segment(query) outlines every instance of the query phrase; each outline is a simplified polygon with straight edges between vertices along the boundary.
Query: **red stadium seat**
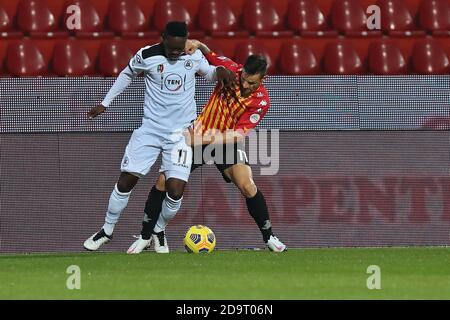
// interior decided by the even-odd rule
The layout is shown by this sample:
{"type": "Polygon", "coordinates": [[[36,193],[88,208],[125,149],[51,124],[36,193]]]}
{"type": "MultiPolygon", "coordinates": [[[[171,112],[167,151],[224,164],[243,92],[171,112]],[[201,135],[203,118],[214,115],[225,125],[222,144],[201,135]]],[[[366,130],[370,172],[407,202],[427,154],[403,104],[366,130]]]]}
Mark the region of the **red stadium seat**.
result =
{"type": "Polygon", "coordinates": [[[3,7],[0,7],[0,39],[3,38],[19,38],[23,37],[23,33],[13,30],[13,19],[3,7]]]}
{"type": "Polygon", "coordinates": [[[11,43],[8,48],[6,61],[7,69],[8,73],[13,76],[20,77],[32,76],[31,77],[47,74],[47,66],[45,60],[41,51],[34,45],[28,41],[21,41],[19,42],[11,43]]]}
{"type": "Polygon", "coordinates": [[[257,42],[249,41],[242,41],[236,44],[234,56],[233,60],[240,64],[244,64],[248,56],[254,54],[258,54],[263,55],[266,57],[268,65],[268,70],[271,74],[275,73],[275,67],[272,59],[268,51],[264,46],[257,42]]]}
{"type": "Polygon", "coordinates": [[[402,0],[379,0],[377,3],[381,10],[381,27],[384,32],[392,36],[417,36],[426,34],[422,30],[418,30],[413,17],[411,13],[408,8],[402,0]]]}
{"type": "Polygon", "coordinates": [[[89,75],[93,74],[93,65],[85,49],[76,41],[62,41],[55,44],[54,52],[52,61],[53,67],[53,71],[59,76],[78,76],[89,75]]]}
{"type": "Polygon", "coordinates": [[[46,37],[50,38],[67,36],[67,32],[58,32],[58,23],[56,17],[50,10],[46,2],[42,0],[20,0],[17,11],[17,22],[18,28],[28,35],[37,38],[46,37]]]}
{"type": "Polygon", "coordinates": [[[323,13],[314,0],[290,0],[288,7],[288,22],[290,29],[299,34],[306,37],[310,36],[314,37],[327,36],[336,36],[337,32],[334,30],[330,30],[325,17],[323,13]]]}
{"type": "Polygon", "coordinates": [[[388,42],[377,41],[370,44],[369,49],[369,54],[368,58],[369,70],[373,73],[379,75],[392,75],[405,74],[407,71],[407,62],[405,58],[400,50],[395,44],[388,42]]]}
{"type": "Polygon", "coordinates": [[[246,0],[243,7],[242,19],[245,28],[251,33],[261,37],[271,36],[276,37],[290,37],[293,35],[292,31],[286,30],[284,27],[284,19],[279,14],[273,5],[270,0],[246,0]]]}
{"type": "Polygon", "coordinates": [[[364,9],[361,4],[358,0],[334,0],[331,10],[331,19],[333,27],[340,32],[348,36],[381,36],[381,32],[374,30],[369,30],[367,26],[367,17],[364,9]]]}
{"type": "Polygon", "coordinates": [[[0,7],[0,32],[6,32],[11,30],[12,28],[12,20],[4,8],[0,7]]]}
{"type": "Polygon", "coordinates": [[[220,56],[224,56],[225,55],[222,47],[220,43],[220,41],[216,41],[212,39],[209,38],[202,41],[209,47],[210,50],[214,52],[218,55],[220,56]]]}
{"type": "Polygon", "coordinates": [[[67,0],[64,5],[64,13],[63,23],[65,27],[69,32],[73,32],[78,38],[109,38],[113,37],[113,32],[104,32],[104,17],[101,17],[91,1],[89,0],[67,0]],[[80,21],[80,29],[70,30],[67,24],[67,20],[70,15],[67,12],[67,8],[72,5],[76,5],[80,7],[81,14],[80,21]]]}
{"type": "Polygon", "coordinates": [[[137,38],[142,37],[146,38],[153,37],[157,37],[159,33],[149,31],[149,24],[144,13],[135,0],[112,0],[109,7],[108,20],[110,29],[123,37],[130,38],[137,38]]]}
{"type": "Polygon", "coordinates": [[[439,43],[431,40],[423,40],[415,43],[413,50],[412,59],[412,63],[414,71],[420,74],[445,74],[449,72],[450,64],[449,59],[446,53],[439,43]]]}
{"type": "Polygon", "coordinates": [[[359,74],[363,72],[363,65],[362,61],[360,57],[351,43],[342,41],[334,41],[327,44],[325,48],[324,57],[324,71],[328,74],[337,74],[341,75],[350,74],[359,74]]]}
{"type": "Polygon", "coordinates": [[[226,36],[235,37],[248,37],[248,32],[244,30],[239,30],[239,22],[238,20],[229,6],[226,1],[220,0],[200,0],[198,16],[199,22],[199,26],[205,33],[214,37],[222,37],[226,36]]]}
{"type": "Polygon", "coordinates": [[[419,23],[422,28],[436,35],[450,35],[450,6],[447,0],[422,0],[422,1],[419,7],[419,17],[418,15],[419,23]]]}
{"type": "Polygon", "coordinates": [[[157,0],[154,7],[153,14],[153,25],[157,32],[162,32],[165,28],[166,24],[170,21],[185,21],[189,26],[189,36],[192,38],[199,38],[204,37],[204,32],[197,30],[193,19],[188,11],[184,5],[180,2],[176,0],[157,0]]]}
{"type": "Polygon", "coordinates": [[[125,44],[119,41],[113,41],[103,45],[100,50],[99,57],[99,70],[102,75],[110,77],[116,76],[126,67],[133,55],[132,50],[125,44]]]}
{"type": "Polygon", "coordinates": [[[310,48],[302,44],[294,42],[287,42],[282,44],[281,51],[279,61],[280,70],[282,74],[289,75],[312,75],[320,73],[320,61],[316,57],[310,48]]]}

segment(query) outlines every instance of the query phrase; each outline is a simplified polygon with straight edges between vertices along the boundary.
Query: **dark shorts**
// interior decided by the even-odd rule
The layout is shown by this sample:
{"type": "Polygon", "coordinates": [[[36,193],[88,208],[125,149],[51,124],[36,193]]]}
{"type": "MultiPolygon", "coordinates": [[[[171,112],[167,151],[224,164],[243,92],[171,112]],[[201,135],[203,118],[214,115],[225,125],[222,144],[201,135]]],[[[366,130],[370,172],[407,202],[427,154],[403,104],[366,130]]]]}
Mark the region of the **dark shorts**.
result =
{"type": "Polygon", "coordinates": [[[228,168],[236,164],[242,164],[249,165],[247,155],[245,151],[244,143],[234,143],[236,144],[224,145],[206,145],[200,146],[193,148],[193,159],[191,169],[191,173],[196,169],[206,164],[214,164],[219,171],[226,182],[230,184],[231,180],[225,176],[224,171],[228,168]]]}

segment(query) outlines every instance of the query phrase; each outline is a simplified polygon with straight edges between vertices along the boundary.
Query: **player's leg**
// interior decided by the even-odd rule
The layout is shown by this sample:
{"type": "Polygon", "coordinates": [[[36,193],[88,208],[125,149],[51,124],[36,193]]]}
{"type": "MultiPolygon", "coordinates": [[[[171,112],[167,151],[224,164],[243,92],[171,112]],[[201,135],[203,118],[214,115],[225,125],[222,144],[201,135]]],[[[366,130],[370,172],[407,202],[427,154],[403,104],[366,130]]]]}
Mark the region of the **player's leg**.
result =
{"type": "Polygon", "coordinates": [[[161,211],[156,224],[154,228],[152,237],[155,242],[155,251],[162,253],[169,252],[167,241],[165,235],[165,229],[169,222],[175,217],[181,206],[185,186],[188,180],[190,174],[193,157],[193,152],[191,147],[187,146],[183,137],[180,133],[180,136],[176,143],[169,143],[165,148],[163,152],[162,166],[164,167],[166,180],[166,195],[162,203],[161,211]]]}
{"type": "MultiPolygon", "coordinates": [[[[160,174],[155,184],[152,188],[148,195],[144,211],[144,219],[142,223],[141,238],[144,239],[151,239],[151,237],[154,232],[154,228],[159,217],[162,207],[162,203],[166,196],[166,179],[164,174],[165,170],[163,166],[160,171],[160,174]]],[[[197,164],[194,163],[194,159],[191,168],[191,173],[197,168],[203,165],[202,159],[199,160],[201,161],[197,164]]]]}
{"type": "Polygon", "coordinates": [[[164,173],[160,173],[156,182],[149,193],[146,202],[144,210],[144,218],[142,224],[141,236],[143,239],[150,240],[153,232],[153,229],[159,217],[161,210],[163,201],[166,195],[166,186],[165,188],[166,181],[164,173]]]}
{"type": "Polygon", "coordinates": [[[256,223],[263,237],[263,240],[271,251],[281,252],[286,250],[286,246],[276,237],[273,234],[267,205],[263,193],[258,189],[253,180],[251,167],[246,164],[235,164],[223,170],[224,176],[230,179],[238,188],[246,200],[247,207],[250,214],[256,223]]]}
{"type": "Polygon", "coordinates": [[[140,177],[148,173],[159,154],[160,150],[157,146],[158,144],[158,137],[153,137],[140,128],[134,131],[126,148],[124,156],[122,160],[121,167],[122,172],[110,196],[104,224],[100,231],[93,235],[84,242],[84,247],[88,250],[95,251],[102,245],[111,239],[115,226],[128,203],[131,192],[137,183],[140,177]]]}

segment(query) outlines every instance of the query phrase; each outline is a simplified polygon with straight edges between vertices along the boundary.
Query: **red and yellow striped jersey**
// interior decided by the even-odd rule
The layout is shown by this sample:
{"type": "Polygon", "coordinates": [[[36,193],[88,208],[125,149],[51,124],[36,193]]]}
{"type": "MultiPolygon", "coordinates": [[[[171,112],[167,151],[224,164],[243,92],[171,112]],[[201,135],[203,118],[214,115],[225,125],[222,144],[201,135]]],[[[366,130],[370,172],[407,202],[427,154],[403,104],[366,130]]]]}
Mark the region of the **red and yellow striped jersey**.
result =
{"type": "MultiPolygon", "coordinates": [[[[234,94],[223,94],[218,86],[216,86],[208,102],[203,108],[201,113],[197,118],[194,130],[198,135],[210,130],[223,132],[229,129],[239,130],[240,129],[245,132],[256,127],[268,110],[270,105],[270,100],[266,88],[262,85],[248,97],[241,97],[239,85],[235,87],[234,94]]],[[[239,80],[240,78],[243,66],[225,57],[220,57],[212,52],[206,56],[210,64],[217,66],[223,66],[236,73],[239,80]]]]}

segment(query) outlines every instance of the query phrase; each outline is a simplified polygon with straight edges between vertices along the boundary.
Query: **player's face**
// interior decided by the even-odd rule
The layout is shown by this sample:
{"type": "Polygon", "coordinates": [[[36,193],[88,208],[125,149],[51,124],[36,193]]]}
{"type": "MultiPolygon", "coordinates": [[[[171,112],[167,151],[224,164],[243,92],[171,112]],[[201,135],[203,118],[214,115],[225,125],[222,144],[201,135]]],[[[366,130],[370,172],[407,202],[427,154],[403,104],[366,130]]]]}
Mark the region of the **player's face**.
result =
{"type": "Polygon", "coordinates": [[[163,45],[165,50],[166,56],[167,56],[169,60],[177,60],[184,52],[186,42],[187,38],[179,37],[164,36],[163,39],[163,45]]]}
{"type": "Polygon", "coordinates": [[[261,84],[263,79],[262,75],[258,74],[251,75],[246,73],[244,69],[241,74],[240,83],[240,89],[241,95],[245,97],[251,95],[261,84]]]}

